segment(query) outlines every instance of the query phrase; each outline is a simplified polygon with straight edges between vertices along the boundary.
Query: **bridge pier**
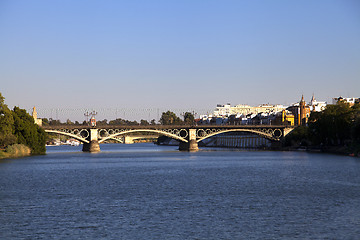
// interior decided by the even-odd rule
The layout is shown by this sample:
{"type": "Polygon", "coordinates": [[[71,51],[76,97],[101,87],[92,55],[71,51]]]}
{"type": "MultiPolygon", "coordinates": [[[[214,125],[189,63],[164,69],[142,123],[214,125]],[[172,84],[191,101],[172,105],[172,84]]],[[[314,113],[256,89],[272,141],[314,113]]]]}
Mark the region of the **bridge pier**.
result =
{"type": "Polygon", "coordinates": [[[189,129],[188,142],[180,142],[179,147],[179,149],[180,151],[184,151],[195,152],[199,150],[198,147],[198,142],[196,140],[196,129],[189,129]]]}
{"type": "Polygon", "coordinates": [[[82,151],[85,152],[100,152],[100,148],[99,144],[97,140],[93,140],[89,143],[85,143],[84,142],[82,151]]]}
{"type": "Polygon", "coordinates": [[[83,147],[82,151],[85,152],[92,152],[90,153],[96,152],[100,152],[100,148],[98,140],[98,130],[96,129],[88,129],[90,130],[89,139],[89,143],[83,143],[83,147]]]}
{"type": "Polygon", "coordinates": [[[124,143],[127,144],[133,144],[134,142],[133,138],[129,136],[124,136],[124,143]]]}
{"type": "Polygon", "coordinates": [[[199,150],[198,147],[198,142],[197,144],[196,140],[191,140],[188,142],[180,142],[179,145],[179,149],[180,151],[184,151],[195,152],[199,150]]]}

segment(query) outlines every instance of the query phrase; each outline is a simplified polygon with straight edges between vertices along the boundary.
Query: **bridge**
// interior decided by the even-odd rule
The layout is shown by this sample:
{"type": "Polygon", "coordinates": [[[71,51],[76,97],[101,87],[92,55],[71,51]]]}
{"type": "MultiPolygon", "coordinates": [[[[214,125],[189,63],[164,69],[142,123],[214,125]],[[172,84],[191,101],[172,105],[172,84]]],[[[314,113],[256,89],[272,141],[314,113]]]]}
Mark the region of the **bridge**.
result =
{"type": "Polygon", "coordinates": [[[219,134],[231,132],[245,132],[255,134],[268,139],[274,142],[279,142],[289,133],[294,129],[294,126],[282,125],[201,125],[197,126],[181,125],[152,125],[142,126],[138,125],[114,126],[102,126],[94,127],[79,125],[60,126],[43,126],[44,132],[61,134],[78,140],[83,143],[83,151],[88,152],[99,152],[100,148],[99,144],[111,139],[117,138],[131,134],[138,133],[138,134],[163,135],[179,141],[179,150],[184,151],[198,151],[198,143],[203,140],[219,134]]]}

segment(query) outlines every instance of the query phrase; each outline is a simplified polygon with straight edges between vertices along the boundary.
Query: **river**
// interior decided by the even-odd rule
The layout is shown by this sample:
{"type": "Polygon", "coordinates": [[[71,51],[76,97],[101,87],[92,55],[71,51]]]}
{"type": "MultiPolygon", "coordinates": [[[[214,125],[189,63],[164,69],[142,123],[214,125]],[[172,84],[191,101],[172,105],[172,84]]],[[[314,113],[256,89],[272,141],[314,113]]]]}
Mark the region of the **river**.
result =
{"type": "Polygon", "coordinates": [[[176,151],[176,147],[144,143],[130,145],[114,144],[101,145],[101,152],[94,154],[81,152],[81,147],[60,146],[47,148],[47,155],[0,161],[0,239],[6,239],[360,239],[360,159],[351,157],[301,152],[241,151],[221,149],[203,149],[194,153],[176,151]]]}

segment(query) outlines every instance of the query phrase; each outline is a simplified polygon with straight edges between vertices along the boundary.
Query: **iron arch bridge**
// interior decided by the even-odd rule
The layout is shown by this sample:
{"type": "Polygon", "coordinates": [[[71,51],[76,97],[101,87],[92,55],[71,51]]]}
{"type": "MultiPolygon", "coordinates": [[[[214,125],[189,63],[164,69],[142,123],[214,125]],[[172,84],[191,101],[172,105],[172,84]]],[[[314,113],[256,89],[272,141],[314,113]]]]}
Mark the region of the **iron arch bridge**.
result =
{"type": "Polygon", "coordinates": [[[279,125],[202,125],[198,126],[178,125],[158,125],[138,126],[140,125],[128,126],[101,126],[94,128],[86,126],[43,126],[44,132],[61,134],[67,136],[77,139],[84,144],[83,151],[100,151],[99,144],[104,142],[107,140],[129,135],[134,134],[150,134],[163,135],[174,139],[180,142],[180,150],[196,150],[198,142],[219,134],[231,132],[246,132],[259,135],[272,141],[279,141],[285,137],[290,132],[295,128],[293,126],[279,125]],[[91,145],[96,145],[95,149],[91,149],[91,145]]]}

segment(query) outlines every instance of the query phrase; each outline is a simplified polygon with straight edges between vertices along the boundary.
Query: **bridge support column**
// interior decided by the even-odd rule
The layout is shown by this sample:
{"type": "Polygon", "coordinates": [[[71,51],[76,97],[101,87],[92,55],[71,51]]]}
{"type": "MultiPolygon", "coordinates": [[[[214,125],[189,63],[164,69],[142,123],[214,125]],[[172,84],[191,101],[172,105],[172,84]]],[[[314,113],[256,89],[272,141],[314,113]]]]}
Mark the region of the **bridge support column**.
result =
{"type": "Polygon", "coordinates": [[[189,129],[189,131],[188,142],[180,142],[179,146],[179,150],[181,151],[185,151],[194,152],[199,150],[198,148],[198,144],[196,140],[196,129],[189,129]]]}
{"type": "Polygon", "coordinates": [[[84,142],[82,151],[85,152],[100,152],[100,148],[99,144],[97,140],[93,140],[89,143],[85,143],[84,142]]]}
{"type": "Polygon", "coordinates": [[[129,136],[124,136],[124,143],[127,144],[133,144],[134,142],[133,138],[129,136]]]}
{"type": "Polygon", "coordinates": [[[84,142],[82,151],[87,152],[100,152],[100,148],[98,140],[98,130],[96,129],[89,129],[90,131],[90,141],[89,143],[85,143],[84,142]]]}

